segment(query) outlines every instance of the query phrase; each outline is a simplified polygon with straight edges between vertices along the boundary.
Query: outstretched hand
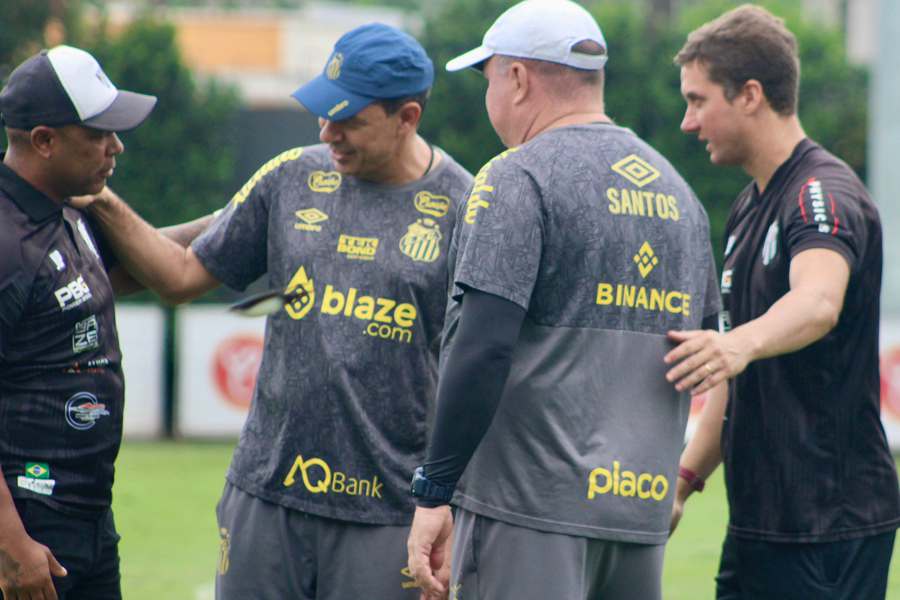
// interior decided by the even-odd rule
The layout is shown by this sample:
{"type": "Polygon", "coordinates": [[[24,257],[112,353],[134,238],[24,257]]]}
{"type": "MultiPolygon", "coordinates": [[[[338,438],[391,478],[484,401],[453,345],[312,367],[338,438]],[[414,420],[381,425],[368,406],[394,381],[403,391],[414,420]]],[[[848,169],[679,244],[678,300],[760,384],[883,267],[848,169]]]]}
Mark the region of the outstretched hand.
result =
{"type": "Polygon", "coordinates": [[[740,347],[733,336],[709,330],[693,330],[689,331],[669,331],[667,337],[678,345],[663,358],[666,365],[673,365],[666,375],[667,380],[674,385],[679,392],[689,390],[695,395],[708,391],[720,383],[737,375],[745,370],[750,358],[748,349],[740,347]]]}

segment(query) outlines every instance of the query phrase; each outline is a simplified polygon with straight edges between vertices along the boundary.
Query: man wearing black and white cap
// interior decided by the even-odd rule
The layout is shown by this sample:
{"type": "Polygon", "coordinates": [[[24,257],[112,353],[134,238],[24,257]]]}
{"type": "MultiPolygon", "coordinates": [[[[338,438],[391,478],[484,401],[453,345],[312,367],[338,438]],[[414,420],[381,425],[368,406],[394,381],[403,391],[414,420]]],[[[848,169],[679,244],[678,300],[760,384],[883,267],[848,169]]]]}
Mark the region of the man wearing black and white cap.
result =
{"type": "Polygon", "coordinates": [[[478,174],[450,246],[451,289],[442,348],[436,419],[426,462],[413,476],[412,491],[418,504],[408,544],[410,569],[428,596],[493,600],[537,598],[654,600],[660,598],[663,555],[690,399],[667,384],[662,364],[669,328],[712,326],[720,306],[706,214],[695,195],[667,160],[632,132],[613,124],[603,109],[603,73],[607,47],[601,31],[589,13],[575,3],[561,0],[526,0],[503,13],[485,35],[483,45],[447,63],[448,71],[475,67],[487,78],[486,106],[491,123],[508,149],[487,163],[478,174]],[[451,529],[453,542],[450,582],[435,569],[450,550],[451,529]],[[457,505],[455,529],[448,503],[457,505]]]}
{"type": "Polygon", "coordinates": [[[14,70],[0,95],[0,112],[9,142],[0,169],[0,442],[0,598],[17,599],[115,600],[121,598],[117,536],[110,508],[114,463],[122,436],[123,381],[113,304],[113,271],[107,272],[98,242],[83,214],[67,205],[71,196],[98,193],[113,173],[117,156],[125,149],[115,132],[135,128],[149,116],[157,98],[116,89],[90,54],[76,48],[61,46],[34,55],[14,70]]]}

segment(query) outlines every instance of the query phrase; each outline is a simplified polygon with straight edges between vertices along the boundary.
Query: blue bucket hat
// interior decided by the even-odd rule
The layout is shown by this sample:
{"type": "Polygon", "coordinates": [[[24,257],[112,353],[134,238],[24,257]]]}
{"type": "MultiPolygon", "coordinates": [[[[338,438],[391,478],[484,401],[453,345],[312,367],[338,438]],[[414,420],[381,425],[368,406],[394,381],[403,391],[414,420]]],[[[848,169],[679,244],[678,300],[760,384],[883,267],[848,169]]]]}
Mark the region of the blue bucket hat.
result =
{"type": "Polygon", "coordinates": [[[362,26],[345,34],[338,40],[322,74],[296,90],[292,96],[310,112],[322,118],[333,121],[348,119],[376,100],[392,99],[415,95],[431,88],[434,76],[433,64],[420,44],[411,36],[395,28],[383,24],[375,23],[362,26]]]}

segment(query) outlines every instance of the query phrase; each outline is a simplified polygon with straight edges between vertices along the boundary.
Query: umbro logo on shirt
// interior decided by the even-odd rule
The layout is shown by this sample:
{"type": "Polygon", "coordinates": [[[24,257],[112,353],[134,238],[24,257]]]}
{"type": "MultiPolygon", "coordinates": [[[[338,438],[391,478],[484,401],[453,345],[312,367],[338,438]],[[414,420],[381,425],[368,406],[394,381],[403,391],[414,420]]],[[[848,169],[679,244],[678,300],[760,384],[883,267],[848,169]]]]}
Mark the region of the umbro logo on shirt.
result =
{"type": "Polygon", "coordinates": [[[316,208],[310,208],[306,209],[295,211],[296,217],[301,221],[294,224],[294,229],[298,230],[319,232],[323,229],[321,223],[329,218],[327,214],[316,208]]]}

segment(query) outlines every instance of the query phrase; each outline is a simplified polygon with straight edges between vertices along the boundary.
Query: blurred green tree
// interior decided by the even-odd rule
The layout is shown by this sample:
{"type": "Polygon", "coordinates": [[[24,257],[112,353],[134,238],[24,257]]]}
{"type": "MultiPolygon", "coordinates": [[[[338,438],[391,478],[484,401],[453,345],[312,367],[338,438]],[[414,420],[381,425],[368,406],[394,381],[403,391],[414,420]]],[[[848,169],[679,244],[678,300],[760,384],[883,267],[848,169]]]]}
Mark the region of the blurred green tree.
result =
{"type": "Polygon", "coordinates": [[[230,196],[230,187],[236,159],[236,119],[240,101],[236,91],[211,79],[198,84],[183,62],[176,44],[174,26],[146,15],[133,22],[120,34],[111,37],[102,30],[83,46],[95,55],[112,81],[119,87],[158,96],[159,102],[147,122],[133,131],[120,134],[127,150],[118,158],[116,173],[110,184],[148,221],[158,226],[182,222],[207,214],[224,205],[230,196]]]}
{"type": "MultiPolygon", "coordinates": [[[[702,144],[679,131],[685,105],[680,95],[679,71],[671,61],[691,30],[742,2],[721,0],[687,3],[685,9],[671,16],[651,13],[654,4],[619,0],[589,0],[582,3],[597,17],[609,45],[610,59],[606,69],[606,111],[618,124],[630,128],[669,158],[693,187],[709,212],[716,256],[721,255],[723,228],[732,200],[750,180],[740,169],[712,167],[702,144]]],[[[427,11],[421,40],[435,62],[437,74],[432,99],[424,117],[423,133],[457,158],[464,166],[474,171],[503,148],[490,127],[484,107],[484,79],[475,72],[448,74],[442,69],[447,60],[479,44],[490,23],[513,2],[501,0],[446,0],[431,11],[427,11]]],[[[866,166],[867,70],[847,63],[842,32],[802,19],[797,2],[790,0],[772,0],[760,2],[776,14],[783,16],[798,38],[802,68],[799,114],[810,137],[840,156],[864,178],[866,166]]]]}
{"type": "MultiPolygon", "coordinates": [[[[211,79],[198,83],[184,64],[177,47],[174,27],[147,13],[115,35],[110,34],[103,19],[102,2],[83,0],[4,0],[4,23],[14,23],[15,27],[0,26],[0,67],[5,66],[7,71],[0,73],[2,80],[22,60],[42,47],[61,41],[87,49],[97,58],[112,81],[121,88],[156,95],[159,103],[148,121],[139,129],[119,135],[127,147],[109,184],[124,196],[139,213],[157,226],[177,223],[204,215],[224,205],[228,199],[236,156],[236,119],[240,101],[236,91],[211,79]],[[83,15],[89,3],[99,10],[99,23],[88,23],[83,15]],[[63,40],[46,39],[55,35],[63,36],[63,40]]],[[[5,146],[5,136],[0,135],[0,141],[5,146]]]]}

